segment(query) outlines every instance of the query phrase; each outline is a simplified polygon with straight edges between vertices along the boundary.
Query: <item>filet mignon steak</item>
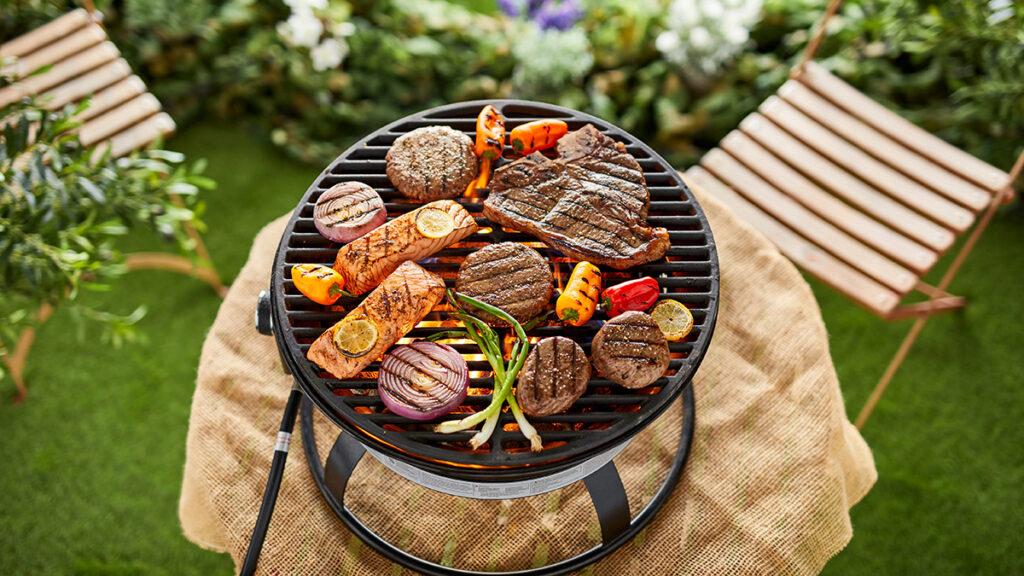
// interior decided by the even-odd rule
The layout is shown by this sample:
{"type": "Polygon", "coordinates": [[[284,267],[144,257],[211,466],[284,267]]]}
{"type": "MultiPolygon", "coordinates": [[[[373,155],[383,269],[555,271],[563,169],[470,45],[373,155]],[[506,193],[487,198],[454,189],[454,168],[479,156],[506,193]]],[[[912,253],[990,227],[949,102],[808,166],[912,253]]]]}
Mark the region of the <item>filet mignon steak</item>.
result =
{"type": "MultiPolygon", "coordinates": [[[[518,243],[503,242],[489,245],[467,256],[460,267],[456,282],[456,290],[502,309],[521,323],[525,323],[543,311],[548,305],[553,291],[551,270],[546,259],[533,249],[518,243]]],[[[504,326],[504,322],[489,314],[474,311],[483,321],[504,326]]]]}
{"type": "Polygon", "coordinates": [[[646,221],[650,197],[640,165],[625,149],[624,145],[603,134],[589,124],[561,138],[557,144],[558,159],[550,159],[539,153],[534,153],[495,170],[483,213],[486,217],[501,224],[533,235],[570,257],[618,269],[623,269],[662,258],[670,244],[668,233],[664,228],[651,228],[646,221]]]}
{"type": "Polygon", "coordinates": [[[529,354],[517,379],[516,398],[524,413],[531,416],[545,416],[565,411],[583,394],[590,378],[590,365],[582,348],[571,339],[559,336],[542,339],[529,354]]]}
{"type": "Polygon", "coordinates": [[[629,311],[607,321],[592,340],[591,359],[598,374],[627,388],[635,389],[646,387],[654,382],[664,374],[669,364],[669,351],[666,339],[654,319],[644,312],[629,311]]]}
{"type": "Polygon", "coordinates": [[[471,139],[463,133],[446,126],[430,126],[416,129],[397,138],[386,154],[386,174],[400,193],[412,199],[427,201],[457,197],[464,193],[469,183],[478,176],[478,166],[471,139]]]}

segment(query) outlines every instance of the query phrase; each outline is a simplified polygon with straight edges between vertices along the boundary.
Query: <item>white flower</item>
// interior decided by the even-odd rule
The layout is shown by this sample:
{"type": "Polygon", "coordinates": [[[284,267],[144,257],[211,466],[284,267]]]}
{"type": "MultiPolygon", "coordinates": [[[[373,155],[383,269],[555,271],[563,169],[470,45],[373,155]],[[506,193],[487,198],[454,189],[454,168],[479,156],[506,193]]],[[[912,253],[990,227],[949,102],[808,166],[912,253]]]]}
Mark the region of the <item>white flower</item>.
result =
{"type": "Polygon", "coordinates": [[[672,52],[679,46],[681,42],[678,34],[672,31],[663,31],[656,37],[655,45],[658,50],[663,53],[672,52]]]}
{"type": "Polygon", "coordinates": [[[309,12],[315,9],[325,10],[328,5],[328,0],[284,0],[284,3],[290,8],[293,13],[309,12]]]}
{"type": "Polygon", "coordinates": [[[744,47],[750,36],[750,29],[759,19],[762,0],[672,0],[666,20],[667,30],[658,35],[655,45],[668,61],[682,68],[708,75],[715,74],[744,47]]]}
{"type": "Polygon", "coordinates": [[[721,17],[724,12],[724,6],[717,0],[705,0],[701,3],[700,10],[702,16],[706,19],[716,19],[721,17]]]}
{"type": "Polygon", "coordinates": [[[356,28],[352,22],[348,21],[343,21],[331,25],[331,31],[334,36],[345,37],[355,34],[356,28]]]}
{"type": "Polygon", "coordinates": [[[284,22],[278,24],[277,31],[290,45],[309,47],[316,46],[323,32],[323,24],[317,17],[310,12],[295,12],[284,22]]]}
{"type": "Polygon", "coordinates": [[[313,68],[318,71],[322,71],[336,68],[341,64],[348,52],[348,47],[344,40],[330,38],[325,40],[311,50],[310,55],[312,62],[313,68]]]}
{"type": "Polygon", "coordinates": [[[698,50],[703,50],[712,47],[712,39],[711,35],[707,29],[701,26],[696,26],[690,30],[689,41],[691,47],[698,50]]]}
{"type": "Polygon", "coordinates": [[[545,93],[579,80],[589,71],[593,64],[593,59],[588,38],[583,30],[577,27],[564,31],[554,29],[541,31],[537,26],[530,24],[522,40],[513,45],[512,52],[517,64],[513,76],[513,83],[521,96],[531,96],[545,93]]]}

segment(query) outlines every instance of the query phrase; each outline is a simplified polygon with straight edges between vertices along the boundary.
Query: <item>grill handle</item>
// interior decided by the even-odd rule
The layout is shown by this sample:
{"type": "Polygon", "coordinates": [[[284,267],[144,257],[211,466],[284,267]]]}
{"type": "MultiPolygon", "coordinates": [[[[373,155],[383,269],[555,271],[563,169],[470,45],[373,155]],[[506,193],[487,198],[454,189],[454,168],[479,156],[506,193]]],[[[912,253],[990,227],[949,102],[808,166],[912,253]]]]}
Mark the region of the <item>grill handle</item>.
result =
{"type": "Polygon", "coordinates": [[[295,386],[290,392],[276,439],[271,467],[258,515],[242,567],[240,571],[240,576],[252,576],[255,572],[279,492],[290,445],[290,440],[303,392],[295,386]]]}
{"type": "Polygon", "coordinates": [[[257,303],[255,315],[255,323],[257,331],[263,335],[273,335],[272,305],[269,291],[265,290],[261,290],[257,297],[257,303]]]}

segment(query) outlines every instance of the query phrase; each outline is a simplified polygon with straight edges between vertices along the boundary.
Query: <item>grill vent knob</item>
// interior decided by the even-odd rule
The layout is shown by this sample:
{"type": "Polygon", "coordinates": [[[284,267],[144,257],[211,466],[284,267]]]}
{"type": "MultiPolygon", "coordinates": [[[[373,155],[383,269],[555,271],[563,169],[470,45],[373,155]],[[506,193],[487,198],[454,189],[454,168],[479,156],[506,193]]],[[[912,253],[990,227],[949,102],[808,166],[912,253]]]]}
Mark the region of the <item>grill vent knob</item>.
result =
{"type": "Polygon", "coordinates": [[[257,303],[255,317],[255,323],[257,331],[261,334],[265,335],[269,335],[273,334],[273,326],[271,302],[270,295],[267,290],[261,290],[257,297],[257,303]]]}

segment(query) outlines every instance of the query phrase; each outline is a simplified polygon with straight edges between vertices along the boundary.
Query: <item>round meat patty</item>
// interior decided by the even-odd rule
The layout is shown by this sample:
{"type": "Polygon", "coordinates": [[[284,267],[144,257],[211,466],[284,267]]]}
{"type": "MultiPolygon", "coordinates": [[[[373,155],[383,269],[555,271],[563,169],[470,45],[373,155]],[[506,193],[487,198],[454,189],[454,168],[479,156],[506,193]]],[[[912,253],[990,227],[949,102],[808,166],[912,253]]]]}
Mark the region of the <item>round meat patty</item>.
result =
{"type": "Polygon", "coordinates": [[[457,197],[465,192],[467,187],[478,175],[477,159],[473,151],[473,141],[466,135],[447,126],[431,126],[414,130],[397,138],[386,155],[386,174],[400,193],[412,199],[430,201],[457,197]]]}
{"type": "Polygon", "coordinates": [[[542,339],[529,354],[517,379],[516,398],[524,413],[531,416],[544,416],[564,412],[583,394],[590,378],[590,365],[582,348],[575,342],[568,338],[557,336],[542,339]]]}
{"type": "MultiPolygon", "coordinates": [[[[526,323],[547,308],[553,292],[551,270],[545,258],[531,248],[515,242],[503,242],[487,246],[469,255],[460,266],[456,282],[456,290],[492,305],[499,307],[521,323],[526,323]]],[[[506,325],[503,321],[489,314],[474,311],[483,320],[491,324],[506,325]]]]}
{"type": "Polygon", "coordinates": [[[667,342],[657,323],[647,313],[636,311],[629,311],[607,321],[592,340],[591,359],[598,374],[627,388],[634,389],[646,387],[654,382],[664,374],[669,364],[669,351],[667,342]]]}

